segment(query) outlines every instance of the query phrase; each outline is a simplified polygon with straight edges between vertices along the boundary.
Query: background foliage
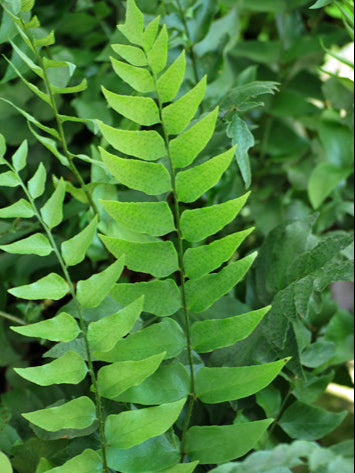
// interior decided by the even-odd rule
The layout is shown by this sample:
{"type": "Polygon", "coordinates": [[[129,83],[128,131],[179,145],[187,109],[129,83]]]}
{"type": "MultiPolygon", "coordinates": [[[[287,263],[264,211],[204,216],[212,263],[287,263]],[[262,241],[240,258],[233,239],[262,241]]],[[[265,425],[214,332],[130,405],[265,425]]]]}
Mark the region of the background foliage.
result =
{"type": "MultiPolygon", "coordinates": [[[[243,257],[258,249],[259,255],[248,277],[237,288],[202,314],[195,315],[197,320],[231,317],[272,304],[272,309],[248,339],[203,358],[208,367],[243,366],[269,362],[290,355],[292,360],[274,383],[256,396],[195,411],[196,423],[224,424],[241,423],[273,416],[276,420],[268,434],[259,444],[259,451],[240,463],[207,468],[220,473],[264,471],[270,473],[351,471],[351,450],[347,441],[324,451],[314,441],[330,446],[324,438],[345,419],[346,413],[327,412],[319,401],[330,382],[352,386],[346,364],[353,356],[353,315],[336,303],[329,288],[332,282],[352,280],[353,263],[353,117],[353,84],[349,76],[350,67],[332,56],[344,56],[352,40],[352,4],[319,0],[315,6],[304,0],[220,0],[174,0],[154,1],[136,0],[149,22],[159,13],[169,30],[169,63],[178,56],[182,48],[187,48],[188,67],[184,93],[208,73],[207,95],[199,110],[202,115],[220,104],[217,131],[200,161],[238,144],[236,158],[217,186],[203,197],[207,206],[240,196],[249,188],[253,191],[239,218],[227,228],[229,233],[256,226],[236,256],[243,257]],[[312,428],[305,422],[312,418],[312,428]]],[[[37,1],[33,11],[42,23],[33,32],[40,39],[54,29],[56,44],[44,46],[49,59],[74,64],[71,78],[63,66],[51,79],[59,89],[87,80],[87,88],[72,95],[58,95],[59,114],[82,119],[64,123],[65,145],[59,136],[56,156],[33,135],[39,131],[21,110],[50,128],[56,128],[56,114],[18,78],[18,74],[42,88],[41,81],[21,58],[20,51],[31,54],[7,13],[1,14],[0,43],[1,53],[12,61],[18,72],[3,58],[0,69],[0,132],[4,135],[10,156],[27,138],[30,158],[23,177],[31,177],[42,162],[48,174],[64,179],[67,191],[74,198],[65,200],[64,221],[56,232],[60,242],[81,231],[90,221],[87,195],[80,187],[80,176],[95,199],[128,201],[136,196],[87,161],[98,158],[97,145],[104,144],[94,118],[116,127],[131,129],[132,124],[108,108],[100,87],[125,95],[132,91],[110,68],[111,44],[125,41],[115,25],[124,21],[125,4],[120,2],[82,0],[55,2],[37,1]],[[72,168],[61,165],[66,145],[74,157],[79,177],[72,168]]],[[[56,258],[0,253],[0,261],[0,355],[1,377],[0,450],[8,454],[17,473],[45,472],[95,443],[94,435],[83,438],[74,431],[57,436],[29,426],[20,413],[47,407],[61,399],[72,399],[89,390],[88,386],[38,388],[16,375],[13,368],[38,365],[41,355],[57,357],[49,342],[25,342],[22,336],[9,331],[8,314],[27,324],[50,318],[59,310],[55,301],[22,302],[5,292],[11,287],[24,285],[58,269],[56,258]]],[[[95,238],[86,259],[72,270],[76,281],[105,268],[111,259],[99,239],[95,238]]],[[[38,231],[37,224],[21,219],[0,221],[0,245],[5,245],[38,231]]],[[[0,185],[0,209],[20,199],[18,190],[0,185]]],[[[126,282],[142,281],[146,276],[125,270],[126,282]]],[[[43,203],[49,198],[58,182],[46,186],[43,203]]],[[[85,318],[90,322],[101,315],[87,311],[85,318]]],[[[149,318],[141,320],[144,326],[153,322],[149,318]]],[[[103,315],[113,308],[101,307],[103,315]]],[[[102,211],[103,224],[110,225],[102,211]]]]}

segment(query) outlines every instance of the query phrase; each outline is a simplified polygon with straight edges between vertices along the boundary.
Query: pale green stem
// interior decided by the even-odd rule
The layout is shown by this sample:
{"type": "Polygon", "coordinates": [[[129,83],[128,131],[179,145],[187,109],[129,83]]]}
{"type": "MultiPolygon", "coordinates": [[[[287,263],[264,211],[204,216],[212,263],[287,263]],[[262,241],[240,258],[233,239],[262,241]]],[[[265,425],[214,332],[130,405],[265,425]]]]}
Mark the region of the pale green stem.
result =
{"type": "Polygon", "coordinates": [[[2,311],[0,311],[0,317],[1,317],[14,323],[18,325],[22,325],[25,326],[27,325],[24,321],[14,316],[9,314],[2,311]]]}

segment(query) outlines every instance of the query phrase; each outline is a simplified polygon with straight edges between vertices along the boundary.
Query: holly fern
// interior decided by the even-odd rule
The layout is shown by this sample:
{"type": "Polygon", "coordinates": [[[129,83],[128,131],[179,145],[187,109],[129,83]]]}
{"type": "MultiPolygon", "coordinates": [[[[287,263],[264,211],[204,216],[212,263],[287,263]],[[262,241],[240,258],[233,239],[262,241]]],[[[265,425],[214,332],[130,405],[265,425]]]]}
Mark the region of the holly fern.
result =
{"type": "MultiPolygon", "coordinates": [[[[65,182],[60,180],[53,195],[40,209],[36,200],[43,194],[47,175],[42,165],[26,185],[21,178],[21,171],[26,165],[27,147],[25,142],[14,155],[11,163],[4,159],[5,145],[1,142],[0,164],[9,167],[0,177],[0,186],[22,186],[24,198],[11,206],[0,210],[0,218],[36,218],[43,230],[17,242],[1,247],[2,251],[46,257],[54,251],[62,274],[53,273],[29,285],[11,289],[11,295],[24,299],[62,299],[69,291],[73,300],[71,313],[61,312],[53,318],[36,324],[12,329],[25,336],[37,337],[61,344],[61,350],[52,352],[54,360],[42,366],[15,369],[20,376],[41,386],[60,384],[78,384],[88,376],[92,385],[90,393],[23,415],[34,427],[74,437],[91,435],[90,447],[60,466],[53,465],[46,459],[41,460],[40,470],[52,473],[107,473],[114,471],[125,473],[192,473],[205,464],[221,464],[245,455],[254,447],[274,420],[270,419],[229,425],[194,425],[194,413],[205,406],[233,401],[253,395],[270,384],[283,368],[287,360],[246,367],[205,367],[201,355],[231,345],[249,336],[268,311],[269,307],[239,316],[215,320],[194,321],[195,314],[203,312],[232,290],[245,275],[255,259],[255,253],[236,261],[232,257],[252,229],[219,238],[210,238],[235,219],[247,200],[247,195],[209,207],[199,208],[196,203],[203,194],[216,185],[233,160],[235,149],[231,149],[198,165],[193,165],[196,158],[203,151],[213,135],[218,115],[218,108],[193,122],[206,90],[206,78],[184,95],[176,100],[185,75],[186,60],[184,52],[168,67],[168,32],[157,17],[145,29],[143,15],[133,0],[128,0],[126,22],[118,27],[130,44],[112,45],[121,60],[112,58],[112,65],[117,75],[138,93],[131,96],[117,95],[103,88],[108,104],[121,115],[134,122],[133,130],[115,129],[99,121],[99,127],[105,140],[119,155],[100,149],[103,163],[120,184],[136,191],[134,195],[146,196],[135,202],[103,201],[98,202],[125,233],[125,239],[110,234],[96,218],[80,233],[59,246],[53,230],[62,222],[65,182]],[[70,268],[82,262],[99,226],[101,241],[117,260],[103,271],[75,284],[71,279],[70,268]],[[85,317],[85,309],[96,309],[109,296],[123,308],[118,312],[88,323],[85,317]],[[147,282],[130,283],[118,281],[125,265],[132,271],[149,274],[153,277],[147,282]],[[154,316],[154,323],[145,327],[146,313],[154,316]],[[136,323],[143,313],[143,328],[137,330],[136,323]],[[76,339],[82,343],[84,350],[77,350],[76,339]]],[[[0,463],[5,462],[5,471],[12,470],[0,451],[0,463]]]]}

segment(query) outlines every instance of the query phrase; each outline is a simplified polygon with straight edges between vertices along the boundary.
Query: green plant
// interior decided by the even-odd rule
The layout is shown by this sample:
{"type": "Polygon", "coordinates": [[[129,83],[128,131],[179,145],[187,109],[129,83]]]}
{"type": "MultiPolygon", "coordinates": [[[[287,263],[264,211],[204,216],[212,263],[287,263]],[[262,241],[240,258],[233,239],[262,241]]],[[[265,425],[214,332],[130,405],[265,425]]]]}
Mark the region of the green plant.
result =
{"type": "MultiPolygon", "coordinates": [[[[236,432],[240,439],[253,426],[265,430],[269,417],[271,424],[267,434],[249,445],[256,449],[269,448],[271,460],[281,451],[299,463],[298,447],[312,450],[302,469],[319,468],[313,457],[329,458],[330,465],[339,462],[330,449],[313,452],[314,444],[304,443],[272,449],[281,442],[321,439],[341,423],[347,413],[333,413],[316,405],[330,382],[351,385],[345,363],[353,357],[353,315],[338,308],[327,287],[334,281],[352,279],[353,257],[350,210],[350,151],[352,94],[349,79],[320,75],[326,52],[349,41],[337,9],[312,11],[305,0],[276,0],[268,1],[136,0],[150,31],[161,38],[149,55],[153,71],[139,45],[132,45],[122,32],[139,38],[144,20],[131,1],[126,25],[115,30],[115,14],[120,20],[125,7],[108,1],[64,0],[55,6],[39,0],[34,9],[45,26],[29,30],[31,38],[41,38],[54,28],[58,44],[37,49],[42,58],[78,64],[71,84],[87,79],[88,88],[80,94],[58,94],[59,114],[73,117],[65,126],[67,143],[101,218],[96,219],[81,188],[72,186],[72,172],[38,143],[20,120],[23,115],[56,132],[56,113],[28,87],[5,60],[0,63],[1,95],[19,108],[0,102],[0,127],[8,144],[7,156],[16,156],[1,175],[0,198],[4,218],[0,222],[0,345],[0,451],[0,467],[23,473],[57,471],[101,470],[104,454],[115,471],[138,473],[210,471],[214,465],[196,465],[197,460],[222,461],[219,470],[258,468],[265,457],[260,452],[245,463],[222,464],[238,454],[207,443],[205,451],[195,452],[191,446],[212,432],[236,432]],[[71,357],[85,361],[91,374],[78,384],[53,384],[44,388],[20,377],[13,368],[26,375],[27,366],[37,366],[42,355],[60,363],[71,357]],[[98,417],[117,427],[136,416],[152,415],[172,426],[167,432],[128,449],[105,444],[106,433],[119,443],[127,439],[99,429],[98,417]],[[201,242],[181,240],[185,217],[234,204],[240,216],[201,242]],[[167,72],[174,63],[177,98],[162,104],[154,84],[159,64],[167,72]],[[176,166],[176,136],[187,137],[200,128],[187,152],[203,150],[187,168],[176,166]],[[46,232],[41,222],[56,199],[61,224],[46,232]],[[66,289],[65,298],[25,301],[5,292],[14,286],[31,296],[60,297],[66,289]],[[327,188],[309,176],[326,164],[332,178],[327,188]],[[156,234],[163,218],[148,219],[147,208],[167,209],[165,227],[156,234]],[[34,293],[33,280],[57,285],[58,293],[34,293]],[[102,278],[108,294],[96,308],[92,297],[102,278]],[[18,210],[27,214],[34,210],[39,218],[5,218],[18,210]],[[166,46],[167,33],[154,17],[161,12],[169,34],[169,51],[166,46]],[[228,374],[233,387],[210,394],[212,385],[223,388],[228,374]],[[255,372],[261,376],[258,386],[243,381],[255,372]],[[36,198],[31,211],[22,199],[33,192],[36,198]],[[247,277],[243,277],[258,248],[260,253],[247,277]],[[235,200],[251,182],[252,195],[235,200]],[[137,223],[131,210],[145,209],[137,223]],[[215,266],[205,254],[219,252],[215,266]],[[241,282],[225,296],[236,280],[239,264],[241,282]],[[109,41],[121,58],[108,61],[112,51],[109,41]],[[153,89],[149,92],[132,91],[130,85],[153,89]],[[29,160],[20,171],[28,147],[23,139],[28,138],[29,160]],[[287,356],[293,356],[285,369],[278,374],[287,356]],[[187,449],[189,463],[178,463],[187,449]],[[97,152],[99,126],[104,137],[97,152]],[[182,290],[193,310],[186,311],[182,290]],[[309,430],[305,422],[311,418],[314,425],[309,430]],[[171,145],[171,161],[164,150],[171,145]],[[255,223],[258,231],[244,230],[255,223]],[[82,299],[84,287],[91,299],[82,299]],[[233,374],[244,380],[234,384],[233,374]],[[230,138],[237,149],[228,149],[230,138]],[[187,349],[189,335],[194,349],[187,349]],[[272,384],[250,396],[273,379],[272,384]],[[120,149],[117,157],[109,146],[120,149]],[[51,414],[61,416],[59,425],[51,414]],[[79,420],[80,409],[88,414],[79,420]]],[[[30,11],[12,14],[3,13],[0,31],[0,46],[27,82],[45,92],[41,78],[19,56],[36,63],[36,53],[24,43],[20,19],[33,22],[30,11]]],[[[285,473],[290,465],[269,462],[272,473],[285,473]]],[[[8,8],[29,8],[30,2],[4,2],[8,8]]],[[[239,448],[234,437],[222,447],[239,448]]],[[[61,68],[54,68],[55,81],[60,79],[61,68]]],[[[137,435],[149,435],[142,427],[137,435]]],[[[192,231],[203,232],[199,223],[192,231]]]]}
{"type": "MultiPolygon", "coordinates": [[[[166,26],[159,30],[159,16],[144,29],[143,16],[133,0],[129,0],[126,21],[119,29],[133,45],[113,45],[114,51],[128,62],[111,59],[115,72],[138,92],[137,96],[121,96],[103,89],[109,104],[118,112],[136,123],[136,130],[115,129],[99,121],[99,128],[110,145],[131,158],[121,158],[101,149],[101,157],[106,167],[122,185],[141,192],[139,201],[129,202],[100,200],[101,205],[126,232],[124,239],[109,232],[108,220],[101,227],[105,233],[100,236],[107,249],[118,259],[103,271],[74,285],[69,269],[83,260],[95,234],[98,222],[97,217],[79,234],[59,245],[52,230],[62,223],[66,187],[64,180],[59,180],[52,196],[40,207],[35,201],[44,194],[47,176],[42,165],[26,185],[20,175],[26,165],[27,146],[25,141],[12,157],[12,164],[2,158],[1,163],[10,169],[1,175],[1,185],[22,188],[26,198],[0,210],[0,218],[36,218],[43,232],[0,248],[5,252],[46,256],[54,252],[62,274],[50,273],[34,283],[8,290],[13,296],[28,300],[48,299],[60,300],[69,292],[72,299],[70,314],[62,311],[51,319],[23,327],[13,328],[19,334],[67,344],[60,350],[52,350],[53,361],[40,367],[16,368],[16,372],[25,379],[41,386],[81,383],[89,373],[93,396],[77,396],[66,402],[58,402],[47,408],[23,414],[34,426],[48,432],[76,432],[76,436],[98,430],[97,449],[87,449],[60,467],[49,471],[64,472],[76,469],[108,472],[110,468],[127,473],[150,470],[192,471],[197,465],[222,463],[244,455],[255,445],[272,421],[267,420],[220,426],[190,426],[196,402],[213,405],[249,396],[265,387],[277,376],[288,360],[246,367],[195,369],[203,363],[201,355],[232,344],[248,336],[255,329],[270,307],[236,317],[192,323],[190,314],[203,312],[231,290],[245,275],[256,257],[255,253],[228,264],[218,273],[213,272],[229,261],[251,230],[238,232],[206,245],[208,237],[218,233],[242,210],[248,195],[210,207],[185,208],[186,204],[193,203],[218,182],[232,161],[235,148],[211,158],[199,166],[191,167],[198,154],[203,151],[213,134],[218,114],[218,108],[191,125],[205,93],[206,79],[176,101],[185,73],[185,56],[183,52],[167,69],[168,37],[166,26]],[[83,310],[97,308],[109,296],[124,308],[112,315],[87,324],[83,310]],[[154,279],[144,282],[115,284],[125,266],[130,270],[150,274],[154,279]],[[142,312],[153,315],[147,327],[125,337],[132,329],[142,312]],[[102,398],[116,401],[118,405],[104,408],[102,398]],[[108,363],[95,372],[95,360],[108,363]],[[82,351],[71,344],[79,338],[82,342],[82,351]],[[152,94],[157,99],[142,97],[141,93],[152,94]],[[181,363],[187,357],[188,372],[181,363]],[[142,131],[140,126],[157,128],[142,131]],[[141,407],[130,409],[129,402],[141,407]],[[158,238],[171,234],[169,239],[158,238]],[[193,462],[184,465],[186,458],[193,462]]],[[[3,139],[2,156],[6,153],[3,139]]]]}

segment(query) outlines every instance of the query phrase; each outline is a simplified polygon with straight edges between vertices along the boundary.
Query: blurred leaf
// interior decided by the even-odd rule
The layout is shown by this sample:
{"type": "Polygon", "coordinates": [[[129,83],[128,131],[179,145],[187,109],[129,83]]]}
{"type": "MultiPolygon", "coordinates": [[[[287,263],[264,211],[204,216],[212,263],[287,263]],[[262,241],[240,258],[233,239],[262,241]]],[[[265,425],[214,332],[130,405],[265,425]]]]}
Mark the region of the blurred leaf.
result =
{"type": "Polygon", "coordinates": [[[283,430],[294,439],[313,440],[320,439],[337,428],[344,420],[348,412],[336,413],[332,413],[320,408],[309,405],[299,402],[294,402],[284,413],[279,423],[283,430]]]}

